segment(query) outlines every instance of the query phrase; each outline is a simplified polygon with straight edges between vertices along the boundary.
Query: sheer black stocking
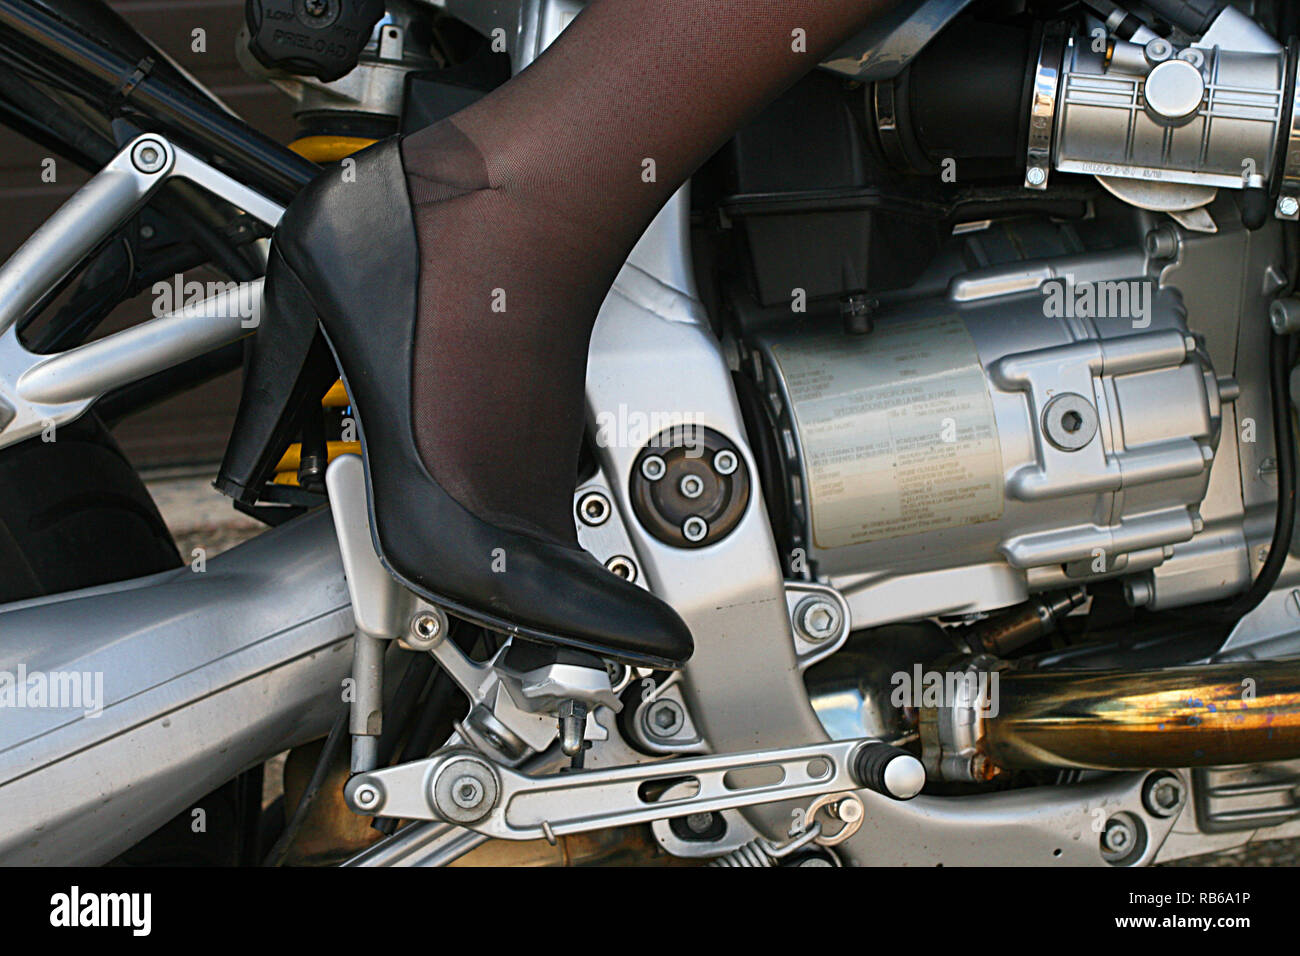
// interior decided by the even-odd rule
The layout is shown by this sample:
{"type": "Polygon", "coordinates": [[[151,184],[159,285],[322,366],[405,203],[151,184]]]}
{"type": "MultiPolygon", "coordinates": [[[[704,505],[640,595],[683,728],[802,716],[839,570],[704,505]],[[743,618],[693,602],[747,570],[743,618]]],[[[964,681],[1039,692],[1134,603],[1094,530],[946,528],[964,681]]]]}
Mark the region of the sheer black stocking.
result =
{"type": "Polygon", "coordinates": [[[671,193],[746,120],[893,0],[591,0],[582,14],[535,62],[508,83],[453,117],[407,137],[401,146],[422,250],[413,414],[421,456],[439,483],[470,510],[494,524],[569,543],[575,539],[571,503],[583,422],[583,394],[588,340],[598,308],[633,245],[671,193]]]}

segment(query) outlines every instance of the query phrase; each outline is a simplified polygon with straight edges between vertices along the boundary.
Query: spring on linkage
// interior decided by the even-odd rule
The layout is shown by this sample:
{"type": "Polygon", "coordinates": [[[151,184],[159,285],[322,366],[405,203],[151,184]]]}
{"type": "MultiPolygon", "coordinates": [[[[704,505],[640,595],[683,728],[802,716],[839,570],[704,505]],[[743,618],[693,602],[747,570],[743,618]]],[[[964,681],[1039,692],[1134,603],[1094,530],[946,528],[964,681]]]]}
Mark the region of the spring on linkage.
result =
{"type": "Polygon", "coordinates": [[[734,849],[723,855],[713,859],[707,865],[711,867],[766,868],[779,866],[785,858],[815,841],[822,833],[821,823],[815,823],[792,840],[782,845],[778,845],[763,837],[759,837],[734,849]]]}
{"type": "Polygon", "coordinates": [[[707,865],[711,867],[733,867],[760,868],[775,867],[780,862],[780,858],[772,856],[764,845],[767,841],[760,838],[740,846],[726,854],[710,861],[707,865]]]}

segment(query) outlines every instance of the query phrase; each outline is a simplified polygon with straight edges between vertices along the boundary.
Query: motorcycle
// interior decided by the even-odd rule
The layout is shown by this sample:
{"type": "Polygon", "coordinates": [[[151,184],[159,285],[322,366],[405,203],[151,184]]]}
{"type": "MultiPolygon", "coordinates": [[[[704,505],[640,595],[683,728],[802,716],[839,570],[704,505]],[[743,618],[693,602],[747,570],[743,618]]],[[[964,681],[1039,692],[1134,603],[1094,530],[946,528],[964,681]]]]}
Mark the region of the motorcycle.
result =
{"type": "Polygon", "coordinates": [[[557,862],[803,866],[886,864],[1147,865],[1300,834],[1300,563],[1294,555],[1296,468],[1291,386],[1300,320],[1300,109],[1296,10],[1286,3],[925,0],[898,5],[744,127],[662,210],[629,257],[601,310],[589,353],[587,442],[573,512],[580,543],[612,572],[656,593],[689,623],[697,648],[682,670],[507,655],[520,638],[463,621],[397,583],[375,554],[352,408],[327,352],[293,384],[289,414],[248,390],[215,485],[270,529],[197,567],[182,564],[139,478],[115,451],[106,425],[247,362],[277,362],[258,340],[269,238],[291,196],[326,165],[346,176],[352,151],[451,114],[526,67],[582,10],[579,0],[248,0],[238,46],[246,70],[290,96],[303,135],[287,148],[258,133],[99,0],[0,0],[0,120],[93,174],[0,269],[0,569],[0,862],[16,865],[192,860],[167,824],[226,799],[220,861],[391,866],[557,862]],[[92,337],[117,304],[200,265],[224,274],[196,295],[183,284],[160,314],[116,333],[92,337]],[[282,825],[262,820],[261,768],[290,749],[282,825]],[[86,495],[112,500],[90,515],[86,495]]]}

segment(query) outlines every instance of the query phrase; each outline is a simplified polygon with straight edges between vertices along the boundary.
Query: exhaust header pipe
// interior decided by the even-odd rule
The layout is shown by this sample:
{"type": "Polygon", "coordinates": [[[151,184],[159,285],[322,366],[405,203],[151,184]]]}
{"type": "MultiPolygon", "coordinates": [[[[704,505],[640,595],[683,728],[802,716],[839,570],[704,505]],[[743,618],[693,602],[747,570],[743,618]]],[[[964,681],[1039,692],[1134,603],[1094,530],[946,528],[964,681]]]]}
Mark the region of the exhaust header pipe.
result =
{"type": "Polygon", "coordinates": [[[1162,669],[1148,672],[1004,671],[999,674],[996,715],[984,718],[981,751],[995,766],[1008,769],[1047,768],[1081,768],[1107,770],[1198,767],[1261,762],[1300,757],[1300,661],[1253,661],[1162,669]]]}

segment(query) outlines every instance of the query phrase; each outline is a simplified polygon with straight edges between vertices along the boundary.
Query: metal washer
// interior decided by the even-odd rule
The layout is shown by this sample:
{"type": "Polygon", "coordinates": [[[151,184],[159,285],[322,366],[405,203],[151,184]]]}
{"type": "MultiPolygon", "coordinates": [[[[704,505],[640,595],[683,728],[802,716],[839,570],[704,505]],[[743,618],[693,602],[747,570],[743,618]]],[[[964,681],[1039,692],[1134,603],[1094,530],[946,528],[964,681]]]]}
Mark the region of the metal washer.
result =
{"type": "Polygon", "coordinates": [[[1050,400],[1044,408],[1042,415],[1042,425],[1044,433],[1052,445],[1063,451],[1076,451],[1086,447],[1097,433],[1099,421],[1096,409],[1085,397],[1076,393],[1062,393],[1050,400]]]}
{"type": "Polygon", "coordinates": [[[438,814],[449,821],[464,824],[474,823],[486,817],[496,805],[501,790],[495,774],[489,766],[481,760],[466,756],[449,761],[439,771],[430,788],[433,805],[438,814]],[[453,789],[463,777],[469,777],[481,787],[481,796],[475,806],[466,807],[456,800],[453,789]]]}

